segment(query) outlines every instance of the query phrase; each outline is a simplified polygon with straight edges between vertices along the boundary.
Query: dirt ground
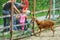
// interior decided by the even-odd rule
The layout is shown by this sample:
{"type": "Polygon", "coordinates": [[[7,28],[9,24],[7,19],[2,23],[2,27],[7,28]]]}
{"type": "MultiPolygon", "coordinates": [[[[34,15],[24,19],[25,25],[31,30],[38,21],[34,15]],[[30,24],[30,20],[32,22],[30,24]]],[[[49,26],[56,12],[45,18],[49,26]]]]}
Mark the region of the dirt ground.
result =
{"type": "Polygon", "coordinates": [[[21,39],[19,40],[60,40],[60,27],[56,27],[55,29],[55,33],[53,38],[52,36],[53,34],[51,30],[42,32],[40,36],[36,37],[37,36],[32,36],[27,38],[21,39]]]}
{"type": "MultiPolygon", "coordinates": [[[[37,34],[37,36],[33,36],[22,39],[18,39],[21,40],[60,40],[60,27],[55,27],[57,28],[54,28],[55,32],[54,35],[54,37],[52,37],[53,33],[51,30],[47,30],[42,32],[40,36],[37,34]]],[[[6,40],[7,40],[7,39],[6,38],[6,40]]]]}

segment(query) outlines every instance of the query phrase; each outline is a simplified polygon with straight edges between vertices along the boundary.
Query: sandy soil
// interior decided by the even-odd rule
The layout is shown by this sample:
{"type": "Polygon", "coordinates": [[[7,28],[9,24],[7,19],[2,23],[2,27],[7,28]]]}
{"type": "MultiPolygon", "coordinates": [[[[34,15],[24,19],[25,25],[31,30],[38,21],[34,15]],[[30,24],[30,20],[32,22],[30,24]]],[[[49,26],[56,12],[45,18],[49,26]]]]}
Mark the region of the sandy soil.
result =
{"type": "Polygon", "coordinates": [[[56,27],[55,29],[55,33],[53,38],[52,36],[53,34],[51,30],[42,32],[40,36],[36,37],[37,36],[32,36],[27,38],[21,39],[19,40],[60,40],[60,27],[56,27]]]}

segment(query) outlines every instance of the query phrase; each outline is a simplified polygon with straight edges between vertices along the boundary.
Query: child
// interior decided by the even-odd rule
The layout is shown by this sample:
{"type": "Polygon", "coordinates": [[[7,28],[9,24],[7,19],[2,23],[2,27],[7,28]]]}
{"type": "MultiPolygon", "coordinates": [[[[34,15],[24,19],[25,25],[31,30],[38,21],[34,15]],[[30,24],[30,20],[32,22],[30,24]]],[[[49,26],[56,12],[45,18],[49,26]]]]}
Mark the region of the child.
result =
{"type": "MultiPolygon", "coordinates": [[[[26,13],[27,16],[30,12],[28,9],[29,5],[29,1],[27,0],[21,0],[23,4],[24,2],[25,4],[25,5],[23,9],[21,10],[26,13]]],[[[25,26],[25,30],[27,30],[29,26],[28,24],[27,25],[28,27],[25,26]]],[[[27,19],[26,18],[25,23],[27,23],[28,23],[27,19]]]]}
{"type": "Polygon", "coordinates": [[[29,1],[27,0],[21,0],[23,1],[21,2],[26,4],[24,8],[23,7],[23,11],[27,12],[25,13],[28,14],[31,12],[28,10],[29,5],[29,1]]]}
{"type": "Polygon", "coordinates": [[[21,14],[16,18],[20,18],[19,19],[20,24],[22,24],[22,28],[21,26],[22,31],[24,31],[24,27],[25,29],[24,24],[27,17],[28,19],[28,16],[24,13],[26,12],[21,12],[21,14]]]}
{"type": "Polygon", "coordinates": [[[29,6],[29,1],[27,0],[22,0],[22,3],[25,3],[26,5],[24,8],[24,10],[27,10],[29,6]]]}

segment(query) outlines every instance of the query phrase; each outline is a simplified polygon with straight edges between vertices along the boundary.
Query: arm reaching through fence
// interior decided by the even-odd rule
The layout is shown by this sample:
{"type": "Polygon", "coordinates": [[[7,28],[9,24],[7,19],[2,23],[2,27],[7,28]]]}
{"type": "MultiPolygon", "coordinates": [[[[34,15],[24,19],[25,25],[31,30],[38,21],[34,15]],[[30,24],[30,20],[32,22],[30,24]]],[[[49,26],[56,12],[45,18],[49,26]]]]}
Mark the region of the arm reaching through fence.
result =
{"type": "Polygon", "coordinates": [[[20,13],[20,12],[15,6],[14,4],[14,8],[16,12],[20,13]]]}

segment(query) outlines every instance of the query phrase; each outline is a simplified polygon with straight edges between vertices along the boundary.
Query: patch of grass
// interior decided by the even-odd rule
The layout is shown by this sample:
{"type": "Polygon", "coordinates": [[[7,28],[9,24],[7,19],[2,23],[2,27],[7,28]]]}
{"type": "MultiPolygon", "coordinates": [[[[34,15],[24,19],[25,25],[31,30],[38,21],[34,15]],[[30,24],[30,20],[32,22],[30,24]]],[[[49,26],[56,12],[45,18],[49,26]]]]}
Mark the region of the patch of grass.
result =
{"type": "MultiPolygon", "coordinates": [[[[35,18],[36,17],[46,16],[47,14],[47,12],[41,12],[43,13],[39,13],[35,14],[35,18]]],[[[32,17],[32,14],[27,15],[31,17],[32,17]]]]}
{"type": "Polygon", "coordinates": [[[47,12],[41,12],[43,13],[38,13],[34,15],[37,17],[46,16],[47,12]]]}
{"type": "Polygon", "coordinates": [[[0,40],[3,40],[3,37],[0,37],[0,40]]]}
{"type": "Polygon", "coordinates": [[[9,33],[5,35],[5,38],[10,38],[10,34],[9,33]]]}
{"type": "Polygon", "coordinates": [[[0,18],[0,25],[4,24],[3,23],[3,18],[0,18]]]}

